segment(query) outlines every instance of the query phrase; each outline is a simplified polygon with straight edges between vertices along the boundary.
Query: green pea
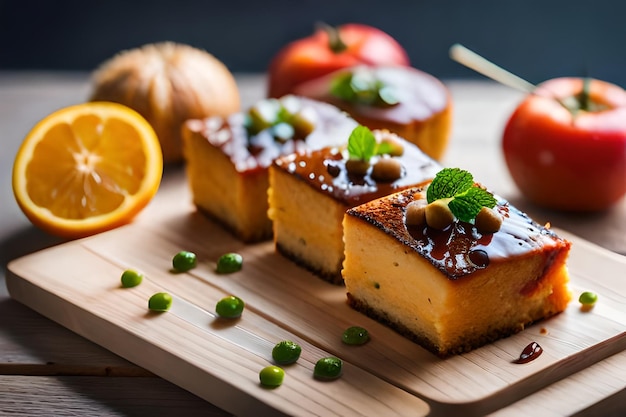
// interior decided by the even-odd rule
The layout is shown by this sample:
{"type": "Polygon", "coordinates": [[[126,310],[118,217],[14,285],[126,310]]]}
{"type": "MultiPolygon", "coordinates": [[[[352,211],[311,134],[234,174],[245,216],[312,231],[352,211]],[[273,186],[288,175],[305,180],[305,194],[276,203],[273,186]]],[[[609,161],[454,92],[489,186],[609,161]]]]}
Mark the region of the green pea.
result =
{"type": "Polygon", "coordinates": [[[156,293],[150,297],[148,305],[149,309],[155,311],[160,311],[160,312],[169,310],[172,304],[173,300],[171,296],[167,293],[163,292],[158,292],[160,293],[156,293]]]}
{"type": "Polygon", "coordinates": [[[216,270],[219,273],[223,274],[236,272],[242,269],[243,258],[240,254],[236,253],[228,253],[221,256],[218,260],[216,270]]]}
{"type": "Polygon", "coordinates": [[[318,360],[314,367],[314,377],[320,379],[336,379],[341,375],[342,371],[342,367],[343,363],[342,360],[336,357],[326,357],[318,360]]]}
{"type": "Polygon", "coordinates": [[[579,298],[579,302],[584,306],[592,306],[597,302],[598,296],[597,294],[589,291],[587,291],[580,294],[579,298]]]}
{"type": "Polygon", "coordinates": [[[260,382],[263,386],[276,387],[281,385],[284,379],[285,374],[284,370],[277,366],[267,366],[261,370],[259,374],[260,382]]]}
{"type": "Polygon", "coordinates": [[[124,288],[128,288],[137,286],[141,283],[144,275],[140,273],[135,270],[130,269],[124,271],[121,276],[121,284],[124,288]]]}
{"type": "Polygon", "coordinates": [[[369,334],[367,330],[361,327],[357,326],[352,326],[345,330],[342,335],[342,341],[349,345],[361,345],[367,343],[370,339],[369,334]]]}
{"type": "Polygon", "coordinates": [[[216,307],[216,312],[220,317],[227,318],[236,318],[240,317],[243,311],[244,307],[244,302],[240,298],[231,295],[223,298],[217,302],[216,307]]]}
{"type": "Polygon", "coordinates": [[[196,267],[197,263],[197,258],[195,253],[187,251],[181,251],[174,256],[172,262],[173,267],[175,271],[181,272],[185,272],[190,270],[196,267]]]}
{"type": "Polygon", "coordinates": [[[294,363],[299,359],[301,352],[301,348],[296,342],[285,340],[280,342],[275,345],[272,351],[272,357],[275,362],[279,364],[290,364],[294,363]]]}

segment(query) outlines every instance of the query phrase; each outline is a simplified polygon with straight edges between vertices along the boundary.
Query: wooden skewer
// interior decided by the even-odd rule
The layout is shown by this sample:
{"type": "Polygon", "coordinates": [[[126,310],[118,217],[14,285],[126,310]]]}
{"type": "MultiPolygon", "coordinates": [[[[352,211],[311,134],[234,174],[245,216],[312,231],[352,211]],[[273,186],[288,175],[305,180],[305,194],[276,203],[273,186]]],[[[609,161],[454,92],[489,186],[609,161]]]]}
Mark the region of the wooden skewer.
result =
{"type": "Polygon", "coordinates": [[[457,43],[452,46],[449,51],[450,57],[457,62],[489,78],[508,86],[524,92],[531,93],[535,90],[536,86],[493,63],[462,45],[457,43]]]}

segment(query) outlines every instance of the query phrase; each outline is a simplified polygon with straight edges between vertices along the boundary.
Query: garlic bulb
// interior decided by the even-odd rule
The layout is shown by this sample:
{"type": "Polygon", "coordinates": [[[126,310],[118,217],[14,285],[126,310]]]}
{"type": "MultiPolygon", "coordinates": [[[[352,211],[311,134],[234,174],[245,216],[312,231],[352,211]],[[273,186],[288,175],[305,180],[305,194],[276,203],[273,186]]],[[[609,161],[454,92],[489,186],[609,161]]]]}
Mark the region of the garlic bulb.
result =
{"type": "Polygon", "coordinates": [[[143,45],[139,48],[123,51],[102,64],[92,75],[93,90],[90,101],[111,101],[123,104],[137,111],[152,125],[158,136],[163,152],[164,162],[168,163],[179,162],[183,160],[181,133],[182,124],[188,119],[215,116],[225,116],[240,110],[240,96],[234,77],[224,64],[208,52],[187,45],[170,42],[143,45]]]}

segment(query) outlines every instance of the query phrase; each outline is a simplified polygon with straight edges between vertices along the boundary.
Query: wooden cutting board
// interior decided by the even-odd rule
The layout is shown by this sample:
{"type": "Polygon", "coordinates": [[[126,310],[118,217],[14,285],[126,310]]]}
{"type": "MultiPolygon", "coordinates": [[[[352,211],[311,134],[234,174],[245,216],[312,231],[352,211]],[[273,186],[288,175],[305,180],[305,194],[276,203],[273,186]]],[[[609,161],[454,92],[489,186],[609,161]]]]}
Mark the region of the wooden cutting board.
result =
{"type": "Polygon", "coordinates": [[[346,415],[375,416],[443,414],[462,411],[464,415],[480,415],[506,406],[552,383],[626,348],[626,258],[563,232],[559,233],[573,242],[569,265],[574,296],[587,289],[598,293],[599,301],[591,311],[582,311],[575,299],[564,313],[533,326],[515,335],[466,354],[442,360],[378,323],[351,309],[346,303],[344,288],[326,283],[276,253],[271,242],[246,246],[194,210],[182,171],[174,171],[167,174],[156,198],[133,224],[106,233],[56,246],[16,260],[8,265],[7,286],[12,297],[75,332],[232,413],[240,415],[346,415]],[[258,381],[258,372],[271,363],[271,349],[279,340],[292,339],[304,347],[300,361],[286,368],[285,383],[274,390],[261,387],[258,381]],[[311,377],[316,359],[332,355],[344,359],[344,372],[339,380],[323,382],[311,377]],[[245,300],[246,308],[241,318],[232,322],[216,319],[213,313],[217,300],[231,293],[245,300]],[[225,252],[239,251],[245,259],[242,271],[226,276],[214,273],[216,259],[225,252]],[[185,249],[197,253],[200,265],[188,273],[176,274],[170,271],[172,255],[185,249]],[[368,328],[373,340],[363,346],[347,346],[340,341],[343,330],[355,324],[368,328]],[[147,308],[148,297],[162,290],[174,295],[173,309],[165,313],[150,313],[147,308]],[[129,267],[141,270],[147,277],[140,286],[126,290],[120,287],[120,274],[129,267]],[[542,356],[527,364],[513,364],[527,343],[537,341],[544,349],[542,356]]]}

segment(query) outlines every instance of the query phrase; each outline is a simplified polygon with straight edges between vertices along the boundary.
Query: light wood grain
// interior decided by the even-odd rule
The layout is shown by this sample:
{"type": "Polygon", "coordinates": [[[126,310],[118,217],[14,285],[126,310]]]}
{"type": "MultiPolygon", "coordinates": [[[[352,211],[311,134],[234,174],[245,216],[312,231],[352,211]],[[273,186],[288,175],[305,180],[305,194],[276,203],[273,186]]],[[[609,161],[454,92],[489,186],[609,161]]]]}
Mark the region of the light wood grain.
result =
{"type": "Polygon", "coordinates": [[[626,264],[624,258],[567,234],[574,242],[570,263],[574,294],[589,288],[599,293],[601,301],[591,312],[582,312],[574,302],[566,312],[516,335],[464,355],[442,360],[376,322],[347,307],[344,289],[316,278],[274,252],[271,242],[246,246],[194,210],[182,173],[172,173],[169,183],[149,210],[130,226],[42,251],[11,263],[7,284],[13,297],[93,341],[235,414],[250,414],[250,409],[293,414],[382,415],[392,409],[394,415],[427,413],[429,408],[420,398],[443,412],[462,408],[466,414],[482,414],[502,407],[626,348],[626,295],[619,281],[626,264]],[[305,347],[301,362],[288,369],[286,383],[277,390],[265,390],[258,386],[258,371],[270,362],[269,352],[274,342],[286,338],[294,339],[305,347]],[[216,301],[226,294],[237,294],[247,302],[245,316],[236,323],[237,331],[226,332],[211,315],[216,301]],[[339,381],[321,384],[310,377],[315,359],[332,353],[346,361],[346,371],[339,381]],[[164,315],[147,314],[146,303],[152,293],[164,290],[174,295],[181,306],[164,315]],[[341,331],[352,324],[367,327],[374,339],[362,348],[348,348],[340,342],[341,331]],[[228,251],[242,252],[245,262],[243,271],[230,275],[214,274],[216,258],[228,251]],[[182,249],[195,251],[201,261],[197,268],[186,274],[171,274],[171,256],[182,249]],[[527,343],[534,340],[540,343],[545,353],[533,363],[522,366],[511,363],[527,343]],[[118,288],[122,270],[133,267],[144,271],[149,279],[132,290],[118,288]]]}
{"type": "Polygon", "coordinates": [[[489,414],[493,417],[522,416],[559,417],[567,415],[588,416],[623,416],[626,405],[626,357],[625,350],[599,363],[595,364],[576,374],[576,384],[571,378],[558,381],[547,387],[539,393],[523,398],[510,407],[489,414]],[[601,402],[595,404],[594,396],[599,392],[603,393],[606,403],[601,402]],[[547,398],[551,399],[546,407],[539,407],[540,398],[547,398]]]}
{"type": "MultiPolygon", "coordinates": [[[[420,414],[425,415],[428,409],[424,402],[347,363],[343,378],[332,384],[312,380],[312,370],[314,359],[328,355],[248,311],[244,318],[254,329],[263,330],[266,349],[263,356],[251,351],[249,341],[243,340],[238,344],[221,338],[219,322],[213,330],[210,317],[206,317],[206,328],[198,327],[174,311],[160,315],[147,313],[147,299],[154,293],[164,289],[180,297],[179,303],[187,296],[157,284],[151,279],[132,291],[119,288],[120,266],[104,260],[101,256],[79,246],[70,255],[65,251],[70,245],[39,252],[47,259],[38,259],[44,263],[60,261],[65,274],[51,274],[37,272],[36,262],[27,262],[27,275],[36,274],[39,278],[39,288],[26,280],[18,282],[8,279],[9,289],[14,297],[73,330],[221,407],[238,415],[268,415],[280,412],[293,415],[380,415],[390,412],[395,415],[415,415],[416,410],[423,410],[420,414]],[[285,338],[297,339],[306,353],[297,365],[287,370],[287,381],[279,390],[267,390],[259,386],[258,373],[269,361],[271,349],[274,343],[285,338]],[[336,392],[350,392],[350,397],[337,396],[336,392]],[[91,271],[97,271],[90,280],[87,274],[91,271]],[[71,303],[63,302],[69,298],[77,300],[71,303]],[[384,399],[376,398],[380,393],[384,393],[384,399]]],[[[200,295],[213,304],[226,293],[206,285],[200,295]]],[[[169,276],[175,280],[183,280],[181,276],[169,276]]]]}

